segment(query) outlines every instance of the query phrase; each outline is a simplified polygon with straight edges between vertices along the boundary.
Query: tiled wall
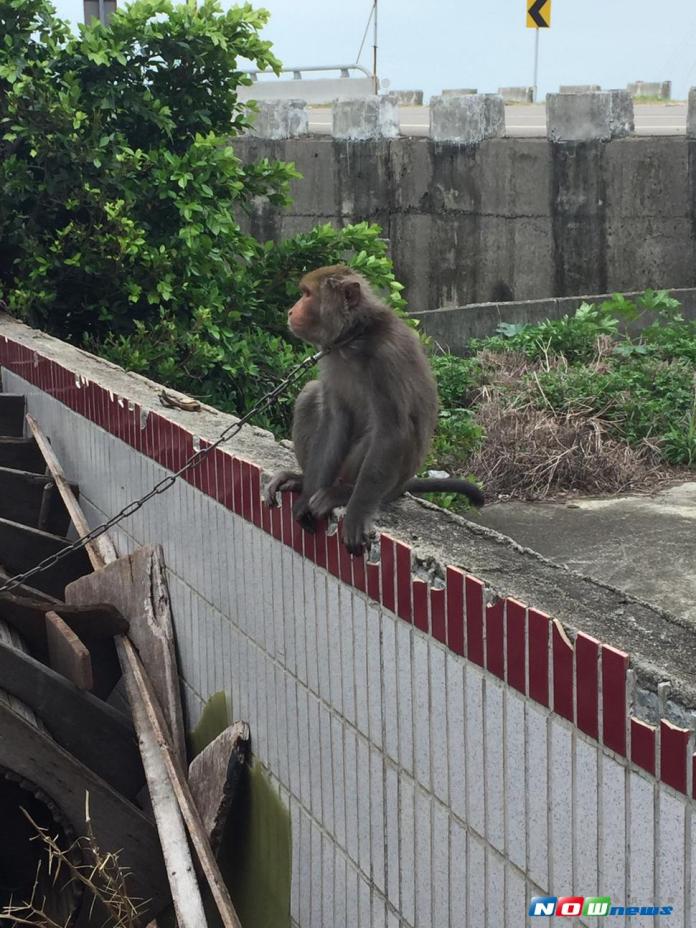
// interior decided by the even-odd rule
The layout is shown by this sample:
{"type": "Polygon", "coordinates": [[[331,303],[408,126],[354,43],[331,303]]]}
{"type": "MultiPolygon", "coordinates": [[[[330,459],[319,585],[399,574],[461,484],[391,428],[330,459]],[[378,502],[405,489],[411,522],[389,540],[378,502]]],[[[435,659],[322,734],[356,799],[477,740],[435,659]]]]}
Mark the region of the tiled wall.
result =
{"type": "MultiPolygon", "coordinates": [[[[591,919],[577,924],[690,927],[696,924],[696,877],[691,863],[695,821],[693,734],[664,722],[657,728],[631,717],[632,689],[629,656],[581,634],[572,645],[559,622],[512,599],[499,601],[475,578],[452,566],[439,590],[411,576],[411,548],[382,535],[380,563],[348,558],[335,536],[303,534],[292,521],[288,496],[280,510],[261,505],[259,468],[217,450],[202,466],[123,524],[113,535],[121,554],[140,543],[161,543],[165,549],[189,722],[194,725],[208,696],[225,689],[236,717],[249,720],[256,753],[291,814],[293,848],[292,924],[306,928],[359,928],[393,926],[516,928],[539,922],[526,916],[531,895],[611,895],[614,905],[673,905],[673,916],[591,919]]],[[[196,438],[158,413],[148,412],[0,335],[4,390],[27,393],[29,410],[48,433],[68,476],[78,481],[87,516],[95,523],[143,493],[191,453],[196,438]]]]}

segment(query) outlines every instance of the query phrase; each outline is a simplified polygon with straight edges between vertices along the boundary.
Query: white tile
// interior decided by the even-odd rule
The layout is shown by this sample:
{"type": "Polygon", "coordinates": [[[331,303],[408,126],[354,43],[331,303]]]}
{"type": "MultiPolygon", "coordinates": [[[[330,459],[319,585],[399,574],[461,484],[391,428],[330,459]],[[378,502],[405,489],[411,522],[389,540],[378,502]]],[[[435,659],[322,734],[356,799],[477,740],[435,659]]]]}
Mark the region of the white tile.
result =
{"type": "Polygon", "coordinates": [[[339,602],[339,587],[337,581],[331,577],[327,577],[328,654],[329,658],[329,670],[330,698],[332,706],[339,714],[343,714],[342,683],[341,643],[341,626],[342,618],[339,602]]]}
{"type": "Polygon", "coordinates": [[[278,777],[285,784],[289,784],[289,740],[288,725],[286,677],[281,667],[275,665],[276,708],[278,720],[278,777]]]}
{"type": "Polygon", "coordinates": [[[600,850],[599,870],[601,894],[617,899],[626,897],[626,834],[625,815],[626,805],[625,768],[608,755],[600,754],[600,794],[599,845],[600,850]]]}
{"type": "Polygon", "coordinates": [[[370,760],[369,743],[362,737],[357,738],[357,783],[358,813],[357,817],[358,837],[358,861],[361,871],[365,874],[370,875],[370,832],[371,828],[370,815],[371,794],[370,777],[370,760]]]}
{"type": "Polygon", "coordinates": [[[347,897],[346,899],[347,888],[346,859],[340,851],[336,851],[335,855],[334,886],[334,918],[333,925],[338,926],[344,925],[348,928],[347,913],[347,897]]]}
{"type": "Polygon", "coordinates": [[[368,684],[367,657],[367,613],[365,600],[358,596],[353,596],[354,643],[355,696],[356,706],[356,726],[365,737],[369,737],[368,684]]]}
{"type": "Polygon", "coordinates": [[[486,679],[485,694],[484,725],[485,790],[486,836],[490,844],[503,854],[505,846],[505,827],[504,814],[506,803],[504,775],[504,726],[503,687],[490,677],[486,679]]]}
{"type": "Polygon", "coordinates": [[[603,892],[598,872],[598,824],[599,814],[598,791],[598,748],[596,744],[587,742],[577,735],[575,750],[575,774],[573,787],[574,855],[574,876],[573,885],[583,887],[582,893],[586,896],[596,896],[603,892]]]}
{"type": "Polygon", "coordinates": [[[284,545],[281,552],[282,575],[281,579],[282,587],[285,649],[285,665],[291,673],[296,674],[295,612],[293,574],[294,560],[294,553],[284,545]]]}
{"type": "Polygon", "coordinates": [[[307,673],[307,681],[310,689],[314,694],[319,693],[317,651],[317,623],[315,585],[315,570],[310,561],[304,561],[303,565],[305,598],[304,609],[305,638],[307,673]]]}
{"type": "Polygon", "coordinates": [[[415,916],[415,810],[414,781],[402,772],[399,776],[399,848],[401,917],[413,925],[415,916]]]}
{"type": "Polygon", "coordinates": [[[357,863],[358,857],[358,791],[357,768],[357,739],[354,729],[349,726],[344,726],[344,765],[345,787],[346,827],[346,848],[352,861],[357,863]]]}
{"type": "Polygon", "coordinates": [[[321,745],[319,718],[320,711],[319,702],[313,695],[308,696],[308,713],[309,735],[308,759],[310,778],[310,806],[312,814],[317,820],[321,820],[322,814],[322,778],[321,745]]]}
{"type": "MultiPolygon", "coordinates": [[[[413,635],[413,662],[412,666],[413,686],[414,742],[415,778],[426,790],[431,791],[431,773],[430,708],[429,649],[428,640],[425,636],[413,635]]],[[[439,741],[434,741],[435,750],[439,749],[439,741]]]]}
{"type": "Polygon", "coordinates": [[[525,726],[525,700],[508,688],[506,692],[505,707],[505,741],[506,747],[504,753],[506,791],[505,796],[506,848],[509,859],[523,870],[526,866],[527,825],[526,814],[525,726]]]}
{"type": "Polygon", "coordinates": [[[432,841],[431,798],[417,786],[415,793],[415,888],[416,896],[415,905],[416,915],[415,924],[424,928],[430,928],[432,921],[432,841]]]}
{"type": "Polygon", "coordinates": [[[382,639],[383,699],[384,739],[385,749],[391,758],[398,762],[398,713],[397,674],[396,629],[396,620],[388,614],[382,614],[382,639]]]}
{"type": "Polygon", "coordinates": [[[462,820],[466,822],[466,753],[464,697],[464,671],[462,661],[457,659],[452,655],[446,653],[446,692],[448,725],[446,742],[443,746],[447,753],[449,793],[451,808],[462,820]]]}
{"type": "Polygon", "coordinates": [[[323,923],[322,928],[326,928],[326,926],[333,924],[334,876],[334,864],[335,846],[325,835],[322,840],[322,881],[321,885],[322,893],[322,915],[323,923]]]}
{"type": "Polygon", "coordinates": [[[264,621],[265,648],[271,657],[275,657],[276,636],[275,631],[275,621],[273,597],[274,593],[272,578],[270,575],[272,559],[274,554],[273,539],[268,535],[264,535],[262,542],[262,558],[261,562],[264,566],[262,590],[262,605],[264,621]]]}
{"type": "MultiPolygon", "coordinates": [[[[526,915],[530,901],[527,897],[525,882],[523,875],[513,867],[508,864],[505,874],[505,920],[500,923],[508,928],[525,928],[527,921],[526,915]]],[[[579,888],[578,892],[583,891],[579,888]]]]}
{"type": "Polygon", "coordinates": [[[278,755],[278,715],[275,684],[275,667],[271,659],[264,662],[268,732],[268,750],[266,760],[271,769],[278,774],[280,770],[278,755]]]}
{"type": "Polygon", "coordinates": [[[318,693],[323,701],[330,702],[331,695],[329,647],[326,581],[325,575],[320,571],[316,571],[314,591],[315,595],[316,635],[316,646],[318,670],[318,693]]]}
{"type": "Polygon", "coordinates": [[[295,636],[296,672],[299,679],[306,685],[308,677],[307,672],[307,635],[305,617],[306,603],[304,587],[304,564],[301,556],[293,552],[292,559],[293,581],[293,614],[295,626],[295,636]]]}
{"type": "Polygon", "coordinates": [[[430,646],[430,741],[431,747],[432,789],[435,795],[447,804],[449,800],[447,702],[447,687],[445,653],[431,641],[430,646]]]}
{"type": "Polygon", "coordinates": [[[688,912],[685,920],[686,924],[691,925],[696,924],[696,869],[694,857],[694,840],[696,837],[696,810],[691,809],[690,818],[691,816],[690,829],[691,846],[690,889],[691,907],[690,918],[688,912]]]}
{"type": "Polygon", "coordinates": [[[299,903],[300,925],[306,925],[310,922],[311,900],[314,883],[311,858],[311,820],[306,814],[300,813],[300,845],[299,849],[300,857],[299,871],[300,883],[299,903]]]}
{"type": "Polygon", "coordinates": [[[373,893],[372,906],[372,917],[371,928],[390,928],[394,924],[398,927],[398,920],[393,917],[388,918],[386,905],[384,900],[380,895],[373,893]]]}
{"type": "Polygon", "coordinates": [[[489,847],[487,851],[486,872],[486,915],[485,922],[486,928],[499,928],[505,924],[505,883],[503,858],[489,847]]]}
{"type": "Polygon", "coordinates": [[[324,826],[330,834],[334,834],[333,796],[334,792],[333,785],[333,769],[330,714],[323,704],[319,703],[320,762],[321,766],[321,798],[322,804],[320,817],[324,826]]]}
{"type": "Polygon", "coordinates": [[[297,713],[299,766],[300,782],[300,798],[305,808],[309,808],[311,804],[311,794],[310,767],[312,763],[312,759],[309,744],[308,695],[305,686],[297,684],[297,713]]]}
{"type": "Polygon", "coordinates": [[[358,875],[356,870],[349,861],[347,865],[346,900],[346,926],[358,926],[359,922],[358,889],[358,875]]]}
{"type": "Polygon", "coordinates": [[[331,720],[331,733],[333,768],[334,825],[334,833],[338,844],[345,849],[346,843],[346,820],[345,787],[344,779],[345,771],[343,743],[343,727],[339,719],[332,715],[331,720]]]}
{"type": "Polygon", "coordinates": [[[483,675],[470,664],[465,676],[465,731],[466,781],[468,825],[482,836],[485,834],[485,786],[487,774],[484,758],[483,675]]]}
{"type": "Polygon", "coordinates": [[[382,729],[383,725],[382,708],[382,653],[381,636],[382,624],[380,614],[369,602],[366,607],[366,614],[368,694],[369,734],[371,742],[380,747],[382,746],[382,729]]]}
{"type": "Polygon", "coordinates": [[[385,852],[384,780],[385,776],[383,758],[377,750],[370,748],[370,787],[371,875],[372,881],[382,893],[386,893],[385,852]]]}
{"type": "Polygon", "coordinates": [[[297,703],[297,685],[293,677],[285,676],[288,749],[288,778],[286,783],[291,792],[297,799],[300,795],[300,762],[298,716],[297,703]]]}
{"type": "Polygon", "coordinates": [[[282,553],[276,541],[271,559],[271,575],[270,580],[272,588],[273,604],[274,650],[276,658],[281,664],[285,664],[285,650],[284,627],[285,603],[283,576],[283,564],[282,553]]]}
{"type": "Polygon", "coordinates": [[[686,883],[685,864],[685,841],[686,805],[685,800],[676,796],[661,784],[658,788],[657,811],[657,857],[656,861],[657,879],[657,895],[660,905],[673,905],[674,909],[670,920],[675,926],[684,924],[686,928],[685,913],[685,887],[686,883]]]}
{"type": "Polygon", "coordinates": [[[256,693],[256,728],[257,736],[255,742],[255,754],[262,757],[268,755],[268,721],[266,679],[265,673],[266,655],[259,648],[255,648],[255,675],[254,686],[256,693]]]}
{"type": "Polygon", "coordinates": [[[527,847],[529,876],[540,886],[549,888],[548,827],[548,747],[547,714],[537,708],[531,703],[527,703],[525,724],[526,738],[526,781],[528,785],[527,796],[528,840],[527,847]]]}
{"type": "Polygon", "coordinates": [[[309,928],[324,928],[322,916],[322,866],[323,862],[322,847],[322,835],[320,829],[312,822],[311,833],[311,881],[308,885],[308,893],[310,897],[310,909],[309,928]]]}
{"type": "MultiPolygon", "coordinates": [[[[468,904],[470,913],[480,919],[482,914],[486,912],[487,903],[486,896],[486,856],[485,845],[473,834],[469,832],[467,846],[467,859],[468,863],[467,874],[467,880],[468,904]]],[[[483,925],[488,928],[487,917],[485,921],[481,920],[483,925]]]]}
{"type": "Polygon", "coordinates": [[[412,635],[411,626],[401,620],[397,620],[396,632],[397,646],[397,707],[399,742],[399,763],[407,771],[412,774],[414,770],[413,719],[413,697],[412,693],[413,679],[412,635]]]}
{"type": "Polygon", "coordinates": [[[356,721],[355,677],[354,656],[354,624],[352,604],[352,593],[349,587],[341,586],[339,595],[341,651],[343,714],[348,721],[354,725],[356,721]]]}
{"type": "Polygon", "coordinates": [[[549,804],[550,836],[551,882],[553,886],[571,886],[573,882],[572,855],[572,733],[563,723],[552,717],[550,727],[549,754],[550,783],[549,804]]]}
{"type": "Polygon", "coordinates": [[[432,926],[448,926],[450,922],[449,906],[450,884],[450,818],[446,807],[435,801],[433,805],[432,875],[432,926]]]}
{"type": "Polygon", "coordinates": [[[301,838],[300,831],[301,827],[300,820],[300,807],[295,801],[291,801],[289,807],[291,822],[292,850],[291,883],[291,915],[295,920],[299,921],[300,915],[300,896],[302,891],[300,870],[301,860],[300,842],[301,838]]]}
{"type": "Polygon", "coordinates": [[[387,880],[387,898],[395,909],[400,910],[399,855],[399,796],[398,775],[395,769],[389,765],[385,767],[385,789],[384,796],[386,833],[385,831],[387,880]]]}
{"type": "MultiPolygon", "coordinates": [[[[655,850],[656,846],[655,823],[655,781],[634,771],[628,771],[628,820],[630,824],[630,832],[628,838],[629,871],[627,901],[631,905],[649,905],[662,903],[655,890],[655,850]]],[[[632,917],[631,928],[652,928],[654,921],[652,917],[632,917]]]]}
{"type": "Polygon", "coordinates": [[[372,909],[371,888],[369,882],[363,878],[360,878],[358,890],[359,896],[359,920],[358,922],[359,928],[372,928],[372,909]]]}

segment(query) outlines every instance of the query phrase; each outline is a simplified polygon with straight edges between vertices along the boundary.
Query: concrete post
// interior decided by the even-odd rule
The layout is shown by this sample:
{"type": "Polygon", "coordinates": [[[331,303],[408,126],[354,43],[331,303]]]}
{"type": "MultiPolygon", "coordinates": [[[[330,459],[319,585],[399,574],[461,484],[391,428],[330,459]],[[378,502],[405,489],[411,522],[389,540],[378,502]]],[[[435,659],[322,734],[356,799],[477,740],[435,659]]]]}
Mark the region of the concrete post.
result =
{"type": "Polygon", "coordinates": [[[399,109],[396,97],[389,95],[373,95],[364,97],[341,100],[336,100],[333,105],[332,136],[337,139],[348,140],[363,140],[398,137],[400,132],[399,121],[399,109]]]}
{"type": "Polygon", "coordinates": [[[519,103],[524,104],[533,103],[534,91],[533,87],[503,87],[498,89],[498,93],[502,98],[505,103],[519,103]]]}
{"type": "Polygon", "coordinates": [[[636,81],[628,84],[627,90],[632,97],[657,97],[663,100],[671,100],[671,81],[653,82],[636,81]]]}
{"type": "Polygon", "coordinates": [[[274,140],[303,137],[309,134],[308,114],[306,101],[297,99],[285,100],[260,100],[256,101],[257,112],[253,116],[253,125],[247,134],[255,137],[274,140]]]}
{"type": "Polygon", "coordinates": [[[601,86],[594,84],[587,84],[585,85],[560,85],[559,89],[559,93],[563,94],[572,93],[581,93],[596,92],[601,90],[601,86]]]}
{"type": "Polygon", "coordinates": [[[602,140],[606,141],[627,136],[634,132],[633,102],[627,91],[614,90],[586,93],[564,94],[547,94],[546,101],[547,137],[554,142],[602,140]]]}
{"type": "Polygon", "coordinates": [[[687,138],[696,139],[696,87],[694,87],[689,89],[686,134],[687,138]]]}
{"type": "Polygon", "coordinates": [[[443,89],[441,95],[444,96],[451,96],[474,95],[479,91],[475,88],[462,88],[460,89],[443,89]]]}
{"type": "Polygon", "coordinates": [[[496,94],[477,94],[469,95],[432,97],[430,103],[430,137],[435,142],[450,142],[464,145],[477,144],[485,139],[504,136],[505,130],[505,112],[502,97],[496,94]]]}
{"type": "Polygon", "coordinates": [[[389,93],[395,97],[399,105],[415,106],[413,105],[422,106],[424,94],[422,90],[396,90],[389,93]]]}

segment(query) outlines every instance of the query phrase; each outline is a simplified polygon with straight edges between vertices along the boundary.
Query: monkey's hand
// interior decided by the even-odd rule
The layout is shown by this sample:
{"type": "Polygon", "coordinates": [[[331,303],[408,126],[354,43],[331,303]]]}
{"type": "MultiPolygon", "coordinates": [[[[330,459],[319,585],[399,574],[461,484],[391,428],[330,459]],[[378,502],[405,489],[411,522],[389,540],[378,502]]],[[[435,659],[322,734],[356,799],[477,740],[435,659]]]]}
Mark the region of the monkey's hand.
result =
{"type": "Polygon", "coordinates": [[[301,494],[295,502],[293,506],[293,517],[301,526],[304,530],[313,534],[316,530],[316,522],[309,505],[309,501],[301,494]]]}
{"type": "Polygon", "coordinates": [[[347,505],[353,488],[350,484],[338,484],[331,487],[326,487],[319,490],[311,496],[309,503],[312,514],[319,519],[328,518],[334,509],[347,505]]]}
{"type": "Polygon", "coordinates": [[[278,506],[277,492],[297,491],[301,492],[302,488],[302,475],[288,471],[281,471],[272,478],[265,491],[264,496],[264,500],[269,507],[274,507],[278,506]]]}
{"type": "Polygon", "coordinates": [[[363,519],[354,517],[351,513],[347,512],[342,524],[342,538],[345,545],[350,554],[357,557],[361,555],[365,549],[369,550],[371,540],[368,526],[363,519]]]}

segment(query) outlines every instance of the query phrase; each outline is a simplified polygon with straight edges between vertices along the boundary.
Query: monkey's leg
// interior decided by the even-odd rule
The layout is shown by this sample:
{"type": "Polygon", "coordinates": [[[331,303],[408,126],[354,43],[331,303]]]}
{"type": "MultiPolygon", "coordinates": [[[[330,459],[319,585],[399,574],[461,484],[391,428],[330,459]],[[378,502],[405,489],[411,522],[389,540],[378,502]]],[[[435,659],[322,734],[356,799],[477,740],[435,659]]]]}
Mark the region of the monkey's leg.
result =
{"type": "Polygon", "coordinates": [[[314,517],[319,519],[328,517],[334,509],[347,505],[353,490],[353,484],[338,484],[333,486],[322,488],[313,494],[309,502],[309,507],[311,512],[314,517]]]}
{"type": "Polygon", "coordinates": [[[302,491],[302,474],[284,470],[276,474],[266,488],[264,495],[264,500],[268,506],[275,507],[279,505],[277,497],[278,492],[302,491]]]}

